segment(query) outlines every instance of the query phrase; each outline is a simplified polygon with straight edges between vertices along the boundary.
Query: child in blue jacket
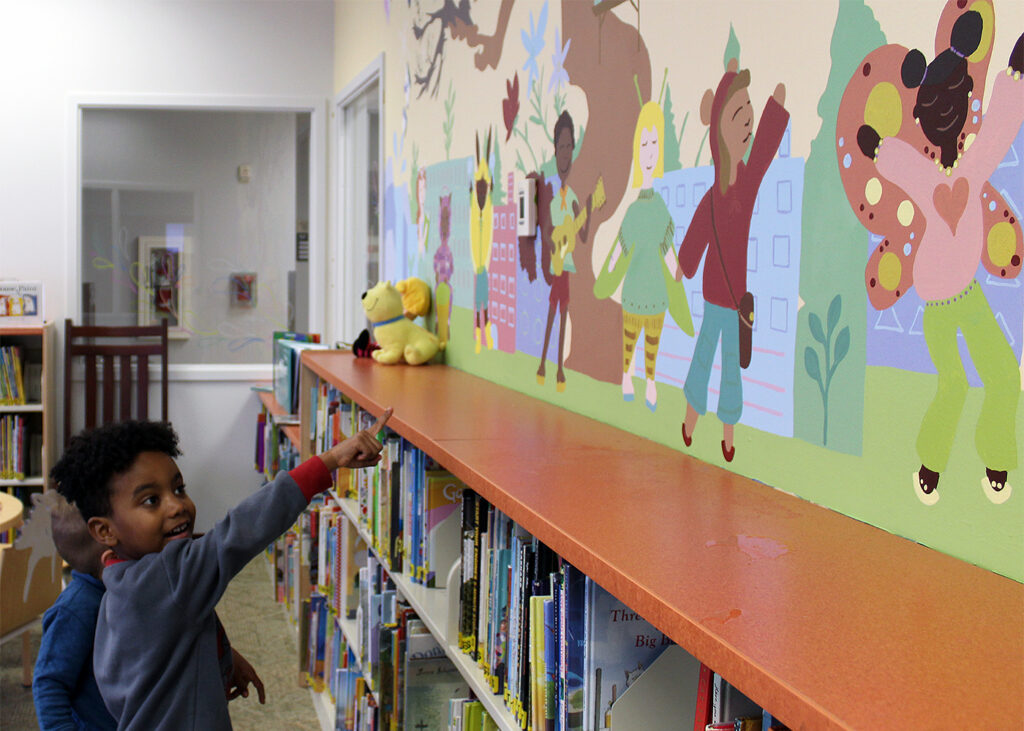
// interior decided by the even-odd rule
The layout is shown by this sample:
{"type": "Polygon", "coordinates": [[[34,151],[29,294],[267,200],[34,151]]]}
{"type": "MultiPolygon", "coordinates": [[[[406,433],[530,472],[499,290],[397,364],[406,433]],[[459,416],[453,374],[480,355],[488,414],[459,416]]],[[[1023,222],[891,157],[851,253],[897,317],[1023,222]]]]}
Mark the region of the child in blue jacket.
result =
{"type": "Polygon", "coordinates": [[[59,554],[72,568],[71,581],[43,616],[43,633],[33,679],[33,695],[40,731],[114,730],[117,724],[103,703],[92,669],[93,640],[97,616],[104,588],[100,578],[102,569],[101,556],[104,547],[93,539],[77,508],[60,499],[51,512],[53,540],[59,554]]]}

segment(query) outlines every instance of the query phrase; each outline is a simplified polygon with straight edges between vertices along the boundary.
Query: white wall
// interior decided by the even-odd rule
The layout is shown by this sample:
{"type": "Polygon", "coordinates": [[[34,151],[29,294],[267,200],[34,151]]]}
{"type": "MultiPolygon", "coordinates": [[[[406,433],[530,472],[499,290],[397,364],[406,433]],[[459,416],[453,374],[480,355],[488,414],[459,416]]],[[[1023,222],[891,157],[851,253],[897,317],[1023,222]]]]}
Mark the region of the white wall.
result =
{"type": "MultiPolygon", "coordinates": [[[[3,21],[6,31],[0,50],[5,112],[0,117],[0,278],[39,279],[45,283],[46,319],[60,323],[73,310],[66,293],[75,289],[67,269],[71,233],[69,181],[75,170],[71,97],[81,95],[159,95],[208,96],[212,104],[236,97],[329,97],[332,92],[333,54],[333,8],[330,2],[162,0],[37,0],[4,4],[3,21]]],[[[180,462],[200,511],[201,526],[222,516],[224,509],[248,493],[256,480],[251,463],[256,397],[250,392],[251,376],[243,374],[233,381],[171,380],[171,416],[182,435],[186,455],[180,462]]]]}

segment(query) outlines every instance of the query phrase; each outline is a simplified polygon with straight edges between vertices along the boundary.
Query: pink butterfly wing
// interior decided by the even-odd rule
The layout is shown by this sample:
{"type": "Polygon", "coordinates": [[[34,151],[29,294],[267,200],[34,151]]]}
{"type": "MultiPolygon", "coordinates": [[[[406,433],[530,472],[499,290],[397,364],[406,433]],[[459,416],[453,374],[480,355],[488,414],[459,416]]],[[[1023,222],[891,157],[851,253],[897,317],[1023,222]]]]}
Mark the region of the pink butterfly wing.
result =
{"type": "Polygon", "coordinates": [[[982,189],[983,243],[981,260],[985,269],[991,274],[1002,279],[1012,280],[1020,274],[1024,257],[1024,236],[1019,218],[990,183],[986,182],[982,189]]]}
{"type": "Polygon", "coordinates": [[[847,197],[856,216],[868,230],[883,238],[871,253],[865,271],[865,286],[872,306],[880,310],[890,307],[912,287],[914,258],[927,224],[918,207],[900,187],[879,174],[874,161],[863,154],[857,145],[857,132],[865,122],[882,128],[875,130],[884,136],[896,136],[924,151],[929,143],[913,120],[912,111],[916,96],[915,92],[904,87],[900,79],[900,67],[908,50],[903,46],[890,44],[872,51],[857,68],[844,91],[837,117],[836,146],[840,175],[847,197]]]}

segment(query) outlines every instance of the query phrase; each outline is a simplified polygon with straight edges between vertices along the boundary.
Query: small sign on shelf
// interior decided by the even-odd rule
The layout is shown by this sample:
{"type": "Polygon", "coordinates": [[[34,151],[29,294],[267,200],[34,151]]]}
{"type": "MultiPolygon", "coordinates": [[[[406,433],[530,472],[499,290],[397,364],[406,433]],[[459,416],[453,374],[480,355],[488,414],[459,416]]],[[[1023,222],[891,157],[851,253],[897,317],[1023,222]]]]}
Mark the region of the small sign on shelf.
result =
{"type": "Polygon", "coordinates": [[[31,327],[42,325],[44,321],[44,312],[43,283],[39,281],[0,281],[0,326],[31,327]]]}

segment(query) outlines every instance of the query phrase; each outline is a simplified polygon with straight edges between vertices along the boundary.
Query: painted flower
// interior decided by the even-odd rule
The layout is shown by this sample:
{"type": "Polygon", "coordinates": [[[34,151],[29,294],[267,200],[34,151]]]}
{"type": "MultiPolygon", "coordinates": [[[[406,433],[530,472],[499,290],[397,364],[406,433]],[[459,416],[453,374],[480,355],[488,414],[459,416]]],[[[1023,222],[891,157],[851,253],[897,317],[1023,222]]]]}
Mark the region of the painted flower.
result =
{"type": "Polygon", "coordinates": [[[528,73],[528,89],[532,89],[534,77],[539,75],[537,60],[544,48],[544,36],[546,28],[548,9],[548,4],[545,0],[535,25],[532,10],[529,16],[529,33],[525,30],[521,30],[521,38],[528,57],[523,67],[528,73]]]}
{"type": "Polygon", "coordinates": [[[518,74],[516,73],[512,80],[506,80],[507,96],[502,102],[503,118],[506,130],[506,142],[508,142],[512,134],[519,109],[519,89],[518,74]]]}
{"type": "Polygon", "coordinates": [[[556,29],[554,52],[551,57],[554,69],[549,83],[548,92],[550,93],[553,89],[557,91],[561,89],[562,84],[569,84],[569,77],[564,67],[564,63],[571,44],[571,39],[568,38],[563,48],[560,41],[560,29],[556,29]]]}

